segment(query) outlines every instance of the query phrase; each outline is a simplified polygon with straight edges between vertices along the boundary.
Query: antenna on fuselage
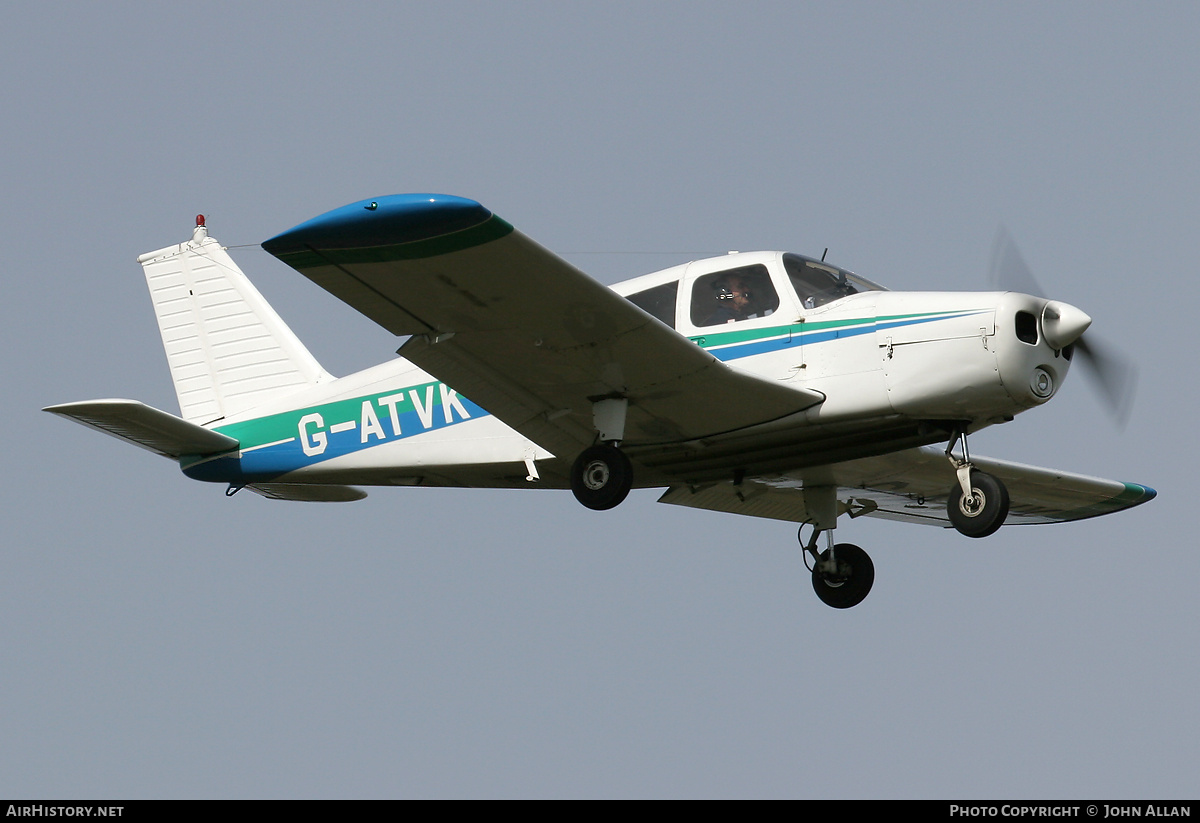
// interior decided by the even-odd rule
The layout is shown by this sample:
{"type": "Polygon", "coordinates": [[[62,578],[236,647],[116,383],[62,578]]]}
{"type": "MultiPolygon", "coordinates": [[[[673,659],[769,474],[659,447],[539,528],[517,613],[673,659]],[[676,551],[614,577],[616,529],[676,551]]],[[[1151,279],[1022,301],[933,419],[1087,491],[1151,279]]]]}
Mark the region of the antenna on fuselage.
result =
{"type": "Polygon", "coordinates": [[[827,254],[828,250],[828,247],[826,247],[823,253],[821,260],[821,262],[825,262],[825,258],[827,254]]]}

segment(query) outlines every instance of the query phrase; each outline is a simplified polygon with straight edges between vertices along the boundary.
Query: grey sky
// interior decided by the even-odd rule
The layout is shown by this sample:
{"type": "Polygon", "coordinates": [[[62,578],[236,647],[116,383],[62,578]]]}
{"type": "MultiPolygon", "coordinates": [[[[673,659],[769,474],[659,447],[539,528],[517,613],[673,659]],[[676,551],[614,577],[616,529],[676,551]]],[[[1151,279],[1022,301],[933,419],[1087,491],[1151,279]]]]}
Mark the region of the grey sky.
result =
{"type": "MultiPolygon", "coordinates": [[[[0,401],[6,432],[0,614],[0,795],[11,797],[690,796],[1121,798],[1195,796],[1200,752],[1195,580],[1200,576],[1189,476],[1197,398],[1192,340],[1200,185],[1199,11],[1194,4],[1032,3],[347,3],[194,4],[9,4],[1,38],[5,390],[0,401]],[[1064,526],[1007,529],[979,542],[934,529],[856,520],[838,534],[870,551],[878,573],[871,597],[845,613],[817,601],[789,525],[660,506],[644,491],[608,514],[583,510],[568,493],[381,489],[355,505],[280,504],[188,481],[168,462],[38,411],[44,404],[122,396],[177,410],[137,254],[186,239],[198,211],[224,245],[255,244],[314,215],[357,199],[407,190],[471,196],[606,283],[726,249],[780,248],[820,255],[895,289],[985,289],[990,242],[1003,221],[1048,292],[1091,313],[1095,332],[1141,363],[1140,393],[1127,430],[1118,433],[1077,373],[1052,404],[974,438],[973,452],[1149,484],[1160,498],[1130,513],[1064,526]]],[[[391,356],[390,336],[254,246],[230,251],[327,369],[341,375],[391,356]]]]}

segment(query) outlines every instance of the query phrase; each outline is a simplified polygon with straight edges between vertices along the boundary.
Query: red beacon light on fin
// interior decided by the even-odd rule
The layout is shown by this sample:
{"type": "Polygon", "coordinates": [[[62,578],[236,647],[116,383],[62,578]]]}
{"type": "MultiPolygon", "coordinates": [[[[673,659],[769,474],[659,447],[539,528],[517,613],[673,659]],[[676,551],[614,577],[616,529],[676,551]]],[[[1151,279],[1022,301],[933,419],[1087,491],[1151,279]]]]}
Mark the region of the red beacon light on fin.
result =
{"type": "Polygon", "coordinates": [[[202,214],[198,214],[196,217],[196,227],[205,227],[205,216],[202,214]]]}

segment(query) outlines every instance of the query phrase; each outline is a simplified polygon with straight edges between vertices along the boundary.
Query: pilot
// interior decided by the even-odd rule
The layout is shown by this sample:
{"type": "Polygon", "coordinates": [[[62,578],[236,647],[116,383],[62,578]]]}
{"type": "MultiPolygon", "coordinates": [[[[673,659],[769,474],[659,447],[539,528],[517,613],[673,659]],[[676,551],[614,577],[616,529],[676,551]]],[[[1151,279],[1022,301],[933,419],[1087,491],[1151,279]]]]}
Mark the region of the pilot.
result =
{"type": "Polygon", "coordinates": [[[738,274],[730,274],[715,281],[713,285],[717,307],[704,325],[713,325],[734,322],[754,316],[752,310],[752,296],[744,277],[738,274]]]}

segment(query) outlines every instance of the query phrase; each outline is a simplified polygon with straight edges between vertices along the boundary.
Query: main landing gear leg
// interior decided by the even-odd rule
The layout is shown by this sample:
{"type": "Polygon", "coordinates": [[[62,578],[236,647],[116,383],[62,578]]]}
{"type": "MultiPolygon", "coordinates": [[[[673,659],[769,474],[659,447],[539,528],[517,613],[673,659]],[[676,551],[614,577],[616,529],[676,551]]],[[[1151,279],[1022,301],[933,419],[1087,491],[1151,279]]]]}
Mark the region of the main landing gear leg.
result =
{"type": "Polygon", "coordinates": [[[857,545],[847,543],[833,544],[833,530],[826,530],[828,548],[818,554],[817,547],[821,530],[814,530],[807,544],[801,539],[804,551],[813,558],[812,583],[815,593],[826,605],[840,609],[850,608],[863,601],[870,591],[874,580],[874,567],[869,555],[857,545]]]}
{"type": "Polygon", "coordinates": [[[623,438],[628,401],[620,397],[597,398],[593,403],[593,419],[601,442],[586,449],[575,460],[571,470],[570,481],[572,491],[579,502],[592,510],[607,510],[619,505],[627,496],[632,486],[633,470],[628,458],[618,447],[623,438]]]}
{"type": "Polygon", "coordinates": [[[947,503],[947,512],[952,525],[963,535],[979,538],[993,534],[1004,522],[1009,511],[1010,501],[1007,489],[999,479],[991,475],[975,469],[969,458],[966,432],[964,428],[956,430],[946,448],[946,455],[956,470],[959,482],[951,489],[947,503]],[[958,459],[953,453],[954,445],[961,440],[963,457],[958,459]]]}
{"type": "Polygon", "coordinates": [[[835,487],[806,487],[804,491],[806,507],[812,519],[813,531],[807,543],[803,537],[803,525],[798,533],[798,538],[805,552],[813,558],[812,583],[815,593],[826,605],[841,609],[853,607],[862,601],[870,591],[874,580],[874,567],[869,555],[859,547],[850,543],[833,544],[833,532],[836,526],[837,504],[835,487]],[[822,532],[826,535],[827,548],[819,554],[817,548],[822,532]]]}

